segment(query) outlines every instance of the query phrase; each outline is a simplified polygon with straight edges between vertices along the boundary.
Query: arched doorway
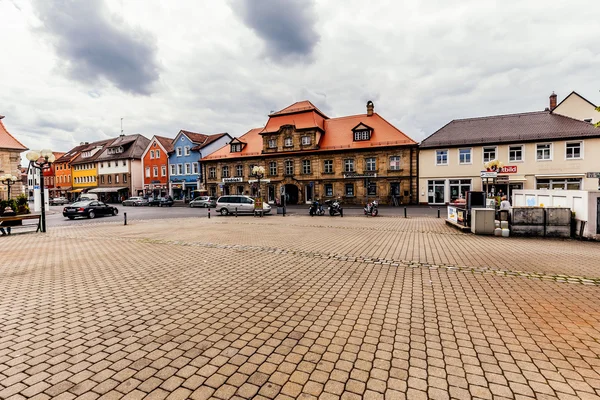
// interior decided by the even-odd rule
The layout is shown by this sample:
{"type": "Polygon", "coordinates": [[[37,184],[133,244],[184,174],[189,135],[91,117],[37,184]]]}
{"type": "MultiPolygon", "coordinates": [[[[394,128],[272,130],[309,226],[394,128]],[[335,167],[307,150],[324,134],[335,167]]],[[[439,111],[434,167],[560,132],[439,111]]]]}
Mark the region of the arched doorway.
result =
{"type": "Polygon", "coordinates": [[[298,203],[299,195],[299,191],[297,186],[293,184],[286,184],[285,187],[286,199],[286,203],[289,204],[296,204],[298,203]]]}

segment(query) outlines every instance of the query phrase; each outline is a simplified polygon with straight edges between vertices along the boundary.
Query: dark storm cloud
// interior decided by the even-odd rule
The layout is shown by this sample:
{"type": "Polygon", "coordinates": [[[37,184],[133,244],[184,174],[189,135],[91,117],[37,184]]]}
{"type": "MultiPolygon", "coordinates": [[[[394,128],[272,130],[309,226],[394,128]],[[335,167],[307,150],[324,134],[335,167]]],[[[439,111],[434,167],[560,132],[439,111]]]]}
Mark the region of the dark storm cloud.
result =
{"type": "Polygon", "coordinates": [[[247,26],[255,31],[259,37],[266,42],[267,55],[277,62],[284,61],[288,59],[299,59],[310,60],[314,48],[320,38],[315,29],[316,17],[314,0],[289,0],[285,1],[275,0],[237,0],[229,3],[234,12],[238,15],[247,26]]]}
{"type": "Polygon", "coordinates": [[[34,3],[36,12],[44,25],[42,29],[50,37],[67,75],[71,78],[85,83],[94,84],[104,79],[109,81],[124,92],[146,95],[151,94],[151,86],[159,77],[159,69],[156,57],[157,50],[155,38],[149,33],[129,26],[120,18],[111,14],[102,0],[87,0],[83,1],[69,0],[36,0],[34,3]]]}

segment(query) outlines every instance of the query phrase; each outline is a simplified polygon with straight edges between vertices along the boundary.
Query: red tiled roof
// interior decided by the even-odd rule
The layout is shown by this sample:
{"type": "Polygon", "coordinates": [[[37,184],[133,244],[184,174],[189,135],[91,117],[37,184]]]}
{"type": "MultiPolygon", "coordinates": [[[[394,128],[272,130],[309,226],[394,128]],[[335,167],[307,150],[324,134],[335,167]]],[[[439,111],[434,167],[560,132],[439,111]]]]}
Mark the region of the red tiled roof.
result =
{"type": "Polygon", "coordinates": [[[155,137],[160,143],[167,152],[168,153],[173,151],[174,149],[173,142],[173,138],[169,138],[155,135],[155,137]]]}
{"type": "MultiPolygon", "coordinates": [[[[268,153],[272,155],[321,151],[374,148],[388,146],[416,145],[417,143],[375,112],[371,117],[364,114],[335,118],[323,118],[322,134],[318,138],[319,148],[314,150],[307,150],[295,152],[268,153]],[[371,139],[364,141],[354,141],[352,129],[362,123],[372,129],[371,139]]],[[[219,159],[258,156],[262,154],[263,146],[263,140],[261,135],[267,131],[267,127],[250,130],[238,139],[246,144],[241,152],[231,153],[229,145],[225,146],[208,156],[202,160],[214,160],[219,159]]],[[[290,122],[289,118],[295,118],[305,115],[309,116],[318,115],[315,110],[309,110],[296,114],[290,115],[275,113],[270,116],[269,123],[275,119],[284,118],[288,119],[283,125],[290,122]]],[[[294,124],[297,129],[302,129],[298,124],[294,124]]],[[[288,110],[291,106],[281,111],[288,110]]],[[[318,127],[312,124],[312,128],[318,127]]],[[[304,127],[310,126],[300,125],[304,127]]],[[[277,132],[277,129],[272,132],[277,132]]]]}
{"type": "Polygon", "coordinates": [[[207,139],[208,135],[202,134],[184,130],[179,131],[183,133],[190,139],[190,140],[196,144],[201,144],[207,139]]]}
{"type": "Polygon", "coordinates": [[[315,111],[320,114],[325,118],[329,118],[323,113],[317,107],[308,100],[297,102],[279,111],[273,113],[269,115],[269,117],[274,116],[286,114],[302,112],[309,111],[315,111]]]}
{"type": "Polygon", "coordinates": [[[0,148],[9,149],[19,150],[24,151],[29,149],[22,144],[8,132],[2,121],[3,116],[0,116],[0,148]]]}
{"type": "Polygon", "coordinates": [[[441,128],[423,141],[420,146],[422,148],[447,147],[467,145],[502,143],[589,137],[600,137],[600,129],[595,129],[592,124],[546,111],[493,116],[467,119],[454,120],[441,128]]]}

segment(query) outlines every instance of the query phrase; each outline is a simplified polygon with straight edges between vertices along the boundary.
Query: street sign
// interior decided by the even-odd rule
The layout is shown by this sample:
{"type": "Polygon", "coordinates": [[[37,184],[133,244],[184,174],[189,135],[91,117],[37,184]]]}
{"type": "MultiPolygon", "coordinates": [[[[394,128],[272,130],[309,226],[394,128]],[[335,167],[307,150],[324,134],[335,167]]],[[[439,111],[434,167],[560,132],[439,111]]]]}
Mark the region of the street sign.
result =
{"type": "Polygon", "coordinates": [[[498,174],[497,172],[483,171],[481,171],[481,178],[496,178],[498,174]]]}
{"type": "Polygon", "coordinates": [[[34,189],[39,190],[40,188],[40,186],[39,185],[35,185],[34,188],[34,189]]]}

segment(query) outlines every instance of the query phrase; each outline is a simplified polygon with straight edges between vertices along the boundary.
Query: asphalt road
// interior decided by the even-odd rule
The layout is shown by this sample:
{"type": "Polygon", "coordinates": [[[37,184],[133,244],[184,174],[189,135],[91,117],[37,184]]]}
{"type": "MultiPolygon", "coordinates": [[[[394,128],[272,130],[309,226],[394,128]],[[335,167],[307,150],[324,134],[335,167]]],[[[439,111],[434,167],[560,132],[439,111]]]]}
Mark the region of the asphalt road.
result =
{"type": "MultiPolygon", "coordinates": [[[[160,219],[194,217],[206,217],[209,210],[202,208],[193,208],[181,206],[165,207],[137,207],[116,205],[119,211],[117,216],[98,217],[93,220],[82,218],[70,220],[62,216],[62,210],[65,206],[51,206],[46,219],[47,227],[60,226],[69,226],[77,224],[84,224],[92,221],[99,222],[101,221],[112,222],[116,220],[123,221],[126,212],[128,220],[137,220],[160,219]]],[[[422,206],[406,206],[406,212],[408,217],[437,217],[438,207],[422,206]]],[[[379,216],[404,216],[404,207],[385,207],[381,206],[379,212],[379,216]]],[[[291,216],[296,215],[308,215],[308,205],[296,205],[287,207],[286,214],[291,216]]],[[[355,216],[364,214],[362,208],[356,207],[344,207],[344,216],[355,216]]],[[[446,207],[440,207],[440,217],[444,218],[446,214],[446,207]]],[[[276,214],[275,206],[270,217],[278,218],[283,217],[281,214],[276,214]]],[[[214,209],[211,209],[211,217],[226,218],[231,217],[222,217],[216,213],[214,209]]],[[[333,218],[328,215],[315,218],[333,218]]]]}

